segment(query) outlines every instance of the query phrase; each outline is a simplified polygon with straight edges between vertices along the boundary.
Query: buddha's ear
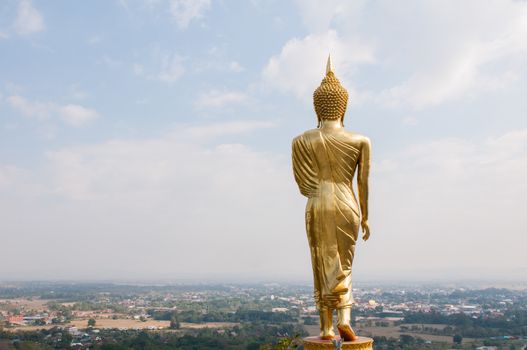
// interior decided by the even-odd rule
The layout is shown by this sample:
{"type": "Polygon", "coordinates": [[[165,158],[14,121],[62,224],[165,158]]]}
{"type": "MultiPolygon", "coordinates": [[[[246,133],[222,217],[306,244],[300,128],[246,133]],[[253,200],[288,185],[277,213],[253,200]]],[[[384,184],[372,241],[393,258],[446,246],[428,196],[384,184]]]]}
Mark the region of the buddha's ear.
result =
{"type": "Polygon", "coordinates": [[[344,121],[345,115],[347,108],[348,101],[346,101],[345,108],[344,107],[344,112],[340,120],[341,122],[341,126],[344,127],[344,121]]]}

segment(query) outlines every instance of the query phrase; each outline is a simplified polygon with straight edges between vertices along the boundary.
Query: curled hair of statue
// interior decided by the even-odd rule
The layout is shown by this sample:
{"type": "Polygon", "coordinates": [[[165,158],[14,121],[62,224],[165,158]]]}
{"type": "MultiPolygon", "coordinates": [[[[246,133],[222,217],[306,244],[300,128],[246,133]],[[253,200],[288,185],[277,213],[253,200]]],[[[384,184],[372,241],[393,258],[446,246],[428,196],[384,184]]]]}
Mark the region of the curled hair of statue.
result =
{"type": "Polygon", "coordinates": [[[331,62],[331,58],[329,55],[326,70],[326,75],[318,88],[314,91],[313,96],[314,109],[317,115],[317,128],[320,128],[322,124],[322,120],[340,120],[343,127],[344,116],[346,111],[349,95],[347,91],[340,83],[333,70],[331,62]]]}

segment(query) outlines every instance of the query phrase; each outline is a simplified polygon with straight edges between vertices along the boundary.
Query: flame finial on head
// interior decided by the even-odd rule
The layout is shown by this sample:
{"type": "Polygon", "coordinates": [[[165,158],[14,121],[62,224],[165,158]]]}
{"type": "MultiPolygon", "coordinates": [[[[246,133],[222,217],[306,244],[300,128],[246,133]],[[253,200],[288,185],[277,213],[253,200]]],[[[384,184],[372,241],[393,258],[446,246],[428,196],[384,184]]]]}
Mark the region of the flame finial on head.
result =
{"type": "Polygon", "coordinates": [[[344,115],[347,107],[348,97],[348,91],[341,85],[339,80],[335,76],[331,60],[331,56],[328,56],[326,68],[326,75],[319,86],[315,91],[313,96],[314,102],[314,106],[320,126],[321,121],[326,119],[335,120],[339,119],[343,122],[344,115]]]}
{"type": "Polygon", "coordinates": [[[333,72],[333,68],[331,59],[331,55],[329,53],[328,56],[326,67],[326,76],[329,72],[333,72]]]}

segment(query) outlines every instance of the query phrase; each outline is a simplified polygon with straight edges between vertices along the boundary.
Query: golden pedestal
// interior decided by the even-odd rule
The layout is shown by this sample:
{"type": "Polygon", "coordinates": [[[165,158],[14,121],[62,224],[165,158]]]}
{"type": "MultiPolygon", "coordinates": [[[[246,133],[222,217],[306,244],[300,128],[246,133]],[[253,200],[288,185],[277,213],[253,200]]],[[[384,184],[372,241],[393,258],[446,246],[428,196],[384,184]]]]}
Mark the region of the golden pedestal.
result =
{"type": "MultiPolygon", "coordinates": [[[[335,350],[335,346],[332,341],[328,340],[323,340],[316,336],[309,337],[303,338],[304,348],[306,350],[323,350],[321,349],[330,350],[335,350]]],[[[373,339],[366,337],[360,337],[359,335],[358,340],[354,341],[346,341],[342,342],[341,347],[342,350],[373,350],[373,339]]],[[[339,340],[338,336],[336,339],[339,340]]]]}

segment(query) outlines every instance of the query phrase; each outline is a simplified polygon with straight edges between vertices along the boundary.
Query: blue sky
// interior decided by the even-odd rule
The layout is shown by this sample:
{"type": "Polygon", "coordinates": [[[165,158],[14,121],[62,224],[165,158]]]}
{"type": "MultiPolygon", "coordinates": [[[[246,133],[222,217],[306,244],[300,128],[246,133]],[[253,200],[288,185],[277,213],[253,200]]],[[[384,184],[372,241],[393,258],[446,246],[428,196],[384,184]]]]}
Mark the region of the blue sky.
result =
{"type": "Polygon", "coordinates": [[[527,2],[490,0],[483,8],[478,1],[407,1],[403,5],[388,1],[230,1],[196,0],[47,1],[7,0],[0,5],[0,233],[3,243],[0,265],[11,266],[0,278],[145,278],[310,279],[310,264],[303,224],[304,199],[298,193],[291,174],[290,141],[299,133],[316,125],[311,96],[323,76],[327,54],[332,53],[335,71],[351,95],[345,126],[370,137],[373,144],[371,207],[372,240],[358,245],[355,272],[358,279],[519,279],[527,272],[523,257],[527,221],[523,211],[527,190],[527,99],[527,2]]]}

